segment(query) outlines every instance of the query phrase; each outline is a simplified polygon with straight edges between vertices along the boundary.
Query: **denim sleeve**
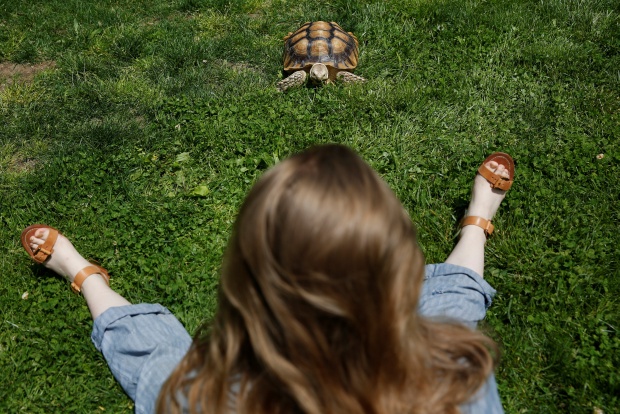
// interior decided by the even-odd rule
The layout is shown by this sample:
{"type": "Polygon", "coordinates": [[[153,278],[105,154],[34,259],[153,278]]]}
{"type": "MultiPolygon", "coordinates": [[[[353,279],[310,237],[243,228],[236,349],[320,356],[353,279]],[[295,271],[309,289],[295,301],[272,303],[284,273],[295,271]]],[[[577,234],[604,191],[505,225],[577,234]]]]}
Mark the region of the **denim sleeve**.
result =
{"type": "Polygon", "coordinates": [[[483,278],[471,269],[451,264],[442,263],[426,265],[426,273],[418,310],[423,316],[448,319],[459,321],[474,329],[478,322],[483,319],[489,306],[496,292],[483,278]]]}
{"type": "Polygon", "coordinates": [[[492,373],[485,384],[469,402],[460,406],[461,414],[503,414],[504,412],[500,399],[495,378],[492,373]]]}
{"type": "Polygon", "coordinates": [[[95,320],[91,337],[95,346],[104,356],[114,376],[135,404],[135,412],[138,414],[154,412],[155,406],[161,387],[188,350],[192,340],[182,324],[165,308],[158,304],[140,304],[109,308],[95,320]]]}
{"type": "MultiPolygon", "coordinates": [[[[458,321],[471,328],[475,329],[478,322],[484,319],[487,310],[496,292],[480,275],[470,269],[450,264],[443,263],[427,265],[425,278],[419,305],[419,312],[426,317],[458,321]]],[[[459,407],[462,414],[500,414],[504,413],[498,392],[494,375],[490,375],[485,384],[469,402],[459,407]]]]}

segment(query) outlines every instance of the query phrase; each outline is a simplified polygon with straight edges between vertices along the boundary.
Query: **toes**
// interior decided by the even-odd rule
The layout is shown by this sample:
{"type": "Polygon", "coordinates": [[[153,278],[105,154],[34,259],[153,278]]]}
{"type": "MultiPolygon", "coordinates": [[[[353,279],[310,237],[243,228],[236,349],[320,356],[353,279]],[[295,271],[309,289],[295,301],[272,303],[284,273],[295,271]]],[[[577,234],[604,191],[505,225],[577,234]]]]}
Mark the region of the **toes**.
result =
{"type": "Polygon", "coordinates": [[[504,165],[499,165],[499,166],[496,171],[496,175],[497,174],[505,178],[509,178],[509,173],[507,169],[504,165]]]}
{"type": "Polygon", "coordinates": [[[509,178],[509,173],[505,166],[494,161],[491,161],[486,164],[486,167],[494,173],[503,177],[508,178],[509,178]]]}
{"type": "Polygon", "coordinates": [[[501,165],[494,161],[489,161],[485,166],[490,170],[493,172],[495,172],[498,167],[501,165]]]}
{"type": "Polygon", "coordinates": [[[33,251],[38,249],[45,241],[46,240],[48,235],[49,235],[49,230],[43,229],[37,229],[39,230],[35,231],[34,235],[30,237],[29,241],[29,245],[33,251]]]}
{"type": "Polygon", "coordinates": [[[39,238],[32,236],[30,239],[31,244],[35,244],[39,245],[44,243],[45,241],[44,239],[40,238],[39,238]]]}
{"type": "Polygon", "coordinates": [[[40,228],[36,230],[34,234],[34,237],[31,237],[31,239],[36,237],[43,241],[46,240],[49,234],[49,229],[44,228],[40,228]]]}
{"type": "Polygon", "coordinates": [[[34,250],[38,249],[39,246],[43,244],[43,241],[40,239],[36,239],[38,238],[31,237],[30,244],[29,244],[32,250],[34,250]]]}

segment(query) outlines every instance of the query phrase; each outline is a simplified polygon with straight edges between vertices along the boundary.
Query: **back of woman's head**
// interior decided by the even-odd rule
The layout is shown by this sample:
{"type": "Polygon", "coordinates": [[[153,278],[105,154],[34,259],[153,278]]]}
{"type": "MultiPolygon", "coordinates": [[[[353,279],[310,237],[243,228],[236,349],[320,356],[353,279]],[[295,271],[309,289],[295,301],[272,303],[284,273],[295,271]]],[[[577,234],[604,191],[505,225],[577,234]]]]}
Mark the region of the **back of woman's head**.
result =
{"type": "MultiPolygon", "coordinates": [[[[218,313],[210,328],[198,334],[188,355],[164,389],[171,396],[181,388],[189,400],[189,408],[202,404],[202,412],[225,412],[232,403],[237,413],[360,413],[421,412],[428,401],[446,399],[433,393],[434,378],[447,375],[433,368],[433,326],[417,316],[416,308],[423,277],[424,259],[415,239],[414,229],[403,207],[383,180],[353,151],[341,145],[327,145],[310,149],[279,164],[265,174],[251,190],[240,211],[224,261],[218,313]],[[425,402],[409,387],[415,387],[425,402]]],[[[430,403],[431,407],[450,407],[442,403],[430,403]]]]}

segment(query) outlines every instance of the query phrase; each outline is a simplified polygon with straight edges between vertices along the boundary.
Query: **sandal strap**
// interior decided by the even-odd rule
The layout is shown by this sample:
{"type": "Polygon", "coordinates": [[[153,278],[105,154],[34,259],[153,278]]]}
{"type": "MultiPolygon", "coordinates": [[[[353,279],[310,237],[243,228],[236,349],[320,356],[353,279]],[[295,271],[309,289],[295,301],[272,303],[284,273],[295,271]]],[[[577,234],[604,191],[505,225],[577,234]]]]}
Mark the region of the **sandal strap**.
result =
{"type": "Polygon", "coordinates": [[[511,188],[513,181],[507,178],[494,173],[486,167],[484,163],[478,168],[478,173],[484,177],[491,185],[492,188],[499,188],[500,190],[507,191],[511,188]]]}
{"type": "Polygon", "coordinates": [[[49,228],[49,234],[47,238],[44,243],[39,246],[36,251],[33,252],[33,258],[36,262],[41,263],[45,262],[49,256],[54,252],[53,247],[55,244],[58,237],[59,233],[56,229],[49,228]]]}
{"type": "Polygon", "coordinates": [[[71,284],[71,289],[76,293],[81,293],[81,287],[85,280],[90,276],[94,274],[100,274],[109,287],[109,275],[106,269],[96,265],[91,265],[85,267],[78,272],[75,277],[73,282],[71,284]]]}
{"type": "Polygon", "coordinates": [[[463,219],[460,224],[460,228],[470,225],[474,225],[479,227],[483,229],[486,236],[488,237],[492,234],[494,230],[494,226],[491,221],[478,216],[468,216],[463,219]]]}

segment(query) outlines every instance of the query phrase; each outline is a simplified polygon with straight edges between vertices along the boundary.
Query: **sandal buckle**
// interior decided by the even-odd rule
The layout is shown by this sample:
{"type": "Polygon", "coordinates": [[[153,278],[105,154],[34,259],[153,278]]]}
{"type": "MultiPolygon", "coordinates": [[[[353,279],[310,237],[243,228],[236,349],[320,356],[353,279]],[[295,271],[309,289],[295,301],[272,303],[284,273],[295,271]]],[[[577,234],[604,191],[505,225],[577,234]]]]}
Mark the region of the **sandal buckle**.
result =
{"type": "Polygon", "coordinates": [[[484,227],[483,227],[485,235],[488,237],[492,234],[494,230],[494,226],[490,220],[489,219],[484,227]]]}
{"type": "Polygon", "coordinates": [[[496,188],[501,187],[502,177],[500,176],[493,176],[492,179],[486,179],[490,182],[491,188],[495,189],[496,188]]]}
{"type": "Polygon", "coordinates": [[[36,252],[38,254],[40,252],[44,253],[47,257],[48,256],[52,254],[52,251],[41,247],[39,247],[36,252]]]}

